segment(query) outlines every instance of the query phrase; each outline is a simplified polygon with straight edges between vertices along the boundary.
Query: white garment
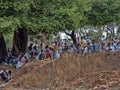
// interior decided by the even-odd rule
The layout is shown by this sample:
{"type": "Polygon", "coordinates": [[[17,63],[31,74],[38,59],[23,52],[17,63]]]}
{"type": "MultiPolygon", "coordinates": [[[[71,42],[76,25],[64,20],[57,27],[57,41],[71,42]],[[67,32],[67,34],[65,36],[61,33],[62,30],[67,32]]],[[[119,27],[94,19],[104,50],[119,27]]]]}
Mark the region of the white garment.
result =
{"type": "Polygon", "coordinates": [[[115,48],[112,44],[112,46],[110,46],[110,48],[112,52],[115,52],[115,48]]]}
{"type": "Polygon", "coordinates": [[[88,52],[88,47],[85,47],[84,50],[84,54],[87,54],[88,52]]]}
{"type": "Polygon", "coordinates": [[[106,37],[101,37],[101,41],[105,41],[106,39],[106,37]]]}
{"type": "Polygon", "coordinates": [[[31,57],[29,53],[25,53],[25,55],[24,55],[27,59],[28,61],[31,57]]]}
{"type": "Polygon", "coordinates": [[[62,47],[60,45],[59,50],[60,55],[62,52],[62,47]]]}
{"type": "Polygon", "coordinates": [[[39,55],[35,56],[35,58],[38,62],[39,58],[39,55]]]}
{"type": "Polygon", "coordinates": [[[117,50],[120,50],[120,44],[117,45],[117,50]]]}
{"type": "Polygon", "coordinates": [[[109,49],[109,47],[106,46],[105,49],[107,52],[109,49]]]}
{"type": "Polygon", "coordinates": [[[60,54],[58,52],[56,55],[56,58],[60,58],[60,54]]]}
{"type": "Polygon", "coordinates": [[[23,64],[23,62],[22,64],[19,60],[17,64],[16,63],[16,68],[20,68],[23,64]]]}
{"type": "Polygon", "coordinates": [[[42,49],[40,46],[37,50],[38,53],[40,53],[42,49]]]}
{"type": "Polygon", "coordinates": [[[2,70],[0,70],[0,74],[1,74],[5,71],[2,70]]]}

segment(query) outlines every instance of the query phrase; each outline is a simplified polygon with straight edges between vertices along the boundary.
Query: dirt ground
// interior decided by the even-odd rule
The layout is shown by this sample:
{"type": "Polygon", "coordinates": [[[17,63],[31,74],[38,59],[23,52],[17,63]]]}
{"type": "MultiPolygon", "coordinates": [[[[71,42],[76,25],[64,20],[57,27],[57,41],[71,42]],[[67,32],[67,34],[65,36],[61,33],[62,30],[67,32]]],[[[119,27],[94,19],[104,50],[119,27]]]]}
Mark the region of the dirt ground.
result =
{"type": "Polygon", "coordinates": [[[120,52],[115,52],[117,53],[104,53],[94,54],[90,56],[86,57],[91,60],[86,60],[86,58],[85,59],[88,64],[86,65],[86,66],[82,67],[81,66],[86,63],[84,62],[80,59],[78,59],[82,57],[76,57],[77,56],[73,54],[67,55],[63,55],[61,59],[53,62],[51,60],[39,61],[40,62],[33,61],[29,62],[21,68],[20,69],[16,69],[12,67],[8,66],[0,66],[1,69],[8,69],[12,71],[13,78],[8,82],[6,83],[1,82],[1,79],[0,82],[0,90],[120,90],[120,52]],[[79,60],[81,64],[80,63],[80,68],[85,68],[88,70],[86,70],[82,69],[86,72],[77,71],[79,69],[77,65],[78,65],[78,63],[74,61],[75,60],[79,60]],[[54,76],[52,72],[53,72],[51,69],[54,64],[56,65],[54,70],[55,70],[54,76]],[[37,80],[34,75],[39,76],[39,79],[37,80]],[[85,67],[88,65],[90,64],[92,65],[87,67],[90,67],[88,68],[85,67]],[[50,80],[46,80],[46,77],[50,78],[50,80]],[[30,80],[28,80],[28,78],[31,74],[30,80]],[[96,59],[96,62],[94,62],[93,63],[94,59],[96,59]],[[75,69],[72,71],[72,68],[76,68],[75,69]],[[71,61],[68,59],[75,59],[73,60],[71,60],[71,61]],[[66,70],[66,66],[71,68],[67,68],[66,70]],[[75,56],[71,58],[71,55],[73,56],[75,56]],[[72,73],[71,72],[75,71],[76,72],[72,73]],[[67,75],[67,72],[68,72],[69,75],[67,75]],[[34,84],[32,83],[29,82],[34,82],[34,84]],[[71,63],[67,63],[70,61],[71,63]],[[64,71],[63,69],[65,69],[65,73],[64,71]],[[69,70],[67,71],[67,69],[71,69],[69,70]],[[95,66],[96,64],[96,67],[92,67],[95,66]],[[62,70],[60,69],[61,67],[62,69],[62,70]],[[95,70],[92,69],[96,68],[95,69],[95,70]],[[93,61],[89,61],[92,60],[93,60],[93,61]],[[97,61],[99,60],[100,62],[97,61]],[[24,85],[27,84],[26,86],[24,85]],[[26,80],[27,78],[27,82],[26,80]]]}

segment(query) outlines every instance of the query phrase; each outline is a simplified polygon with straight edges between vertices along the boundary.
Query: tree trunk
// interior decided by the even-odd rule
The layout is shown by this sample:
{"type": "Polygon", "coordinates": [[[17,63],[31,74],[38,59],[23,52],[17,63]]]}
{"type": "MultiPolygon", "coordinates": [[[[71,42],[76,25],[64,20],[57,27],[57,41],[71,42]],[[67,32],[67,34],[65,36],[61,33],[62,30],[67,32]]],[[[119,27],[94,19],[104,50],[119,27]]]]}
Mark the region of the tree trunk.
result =
{"type": "Polygon", "coordinates": [[[21,53],[25,53],[27,49],[28,39],[28,35],[27,31],[25,27],[21,27],[23,28],[19,28],[17,29],[19,30],[14,32],[13,42],[13,46],[12,51],[13,55],[17,56],[18,55],[21,53]]]}
{"type": "Polygon", "coordinates": [[[0,63],[2,63],[2,62],[5,58],[7,55],[7,53],[6,44],[3,36],[1,36],[0,39],[0,63]]]}
{"type": "Polygon", "coordinates": [[[77,42],[76,38],[75,33],[73,30],[71,34],[66,32],[65,33],[70,36],[72,40],[74,45],[77,47],[77,42]]]}
{"type": "Polygon", "coordinates": [[[119,34],[120,32],[120,26],[118,24],[117,29],[117,34],[119,34]]]}
{"type": "Polygon", "coordinates": [[[71,38],[75,46],[77,47],[77,42],[76,38],[75,33],[76,32],[72,31],[71,36],[71,38]]]}
{"type": "Polygon", "coordinates": [[[42,43],[44,44],[43,46],[44,48],[47,44],[47,39],[48,41],[47,36],[47,34],[43,33],[42,34],[42,43]]]}

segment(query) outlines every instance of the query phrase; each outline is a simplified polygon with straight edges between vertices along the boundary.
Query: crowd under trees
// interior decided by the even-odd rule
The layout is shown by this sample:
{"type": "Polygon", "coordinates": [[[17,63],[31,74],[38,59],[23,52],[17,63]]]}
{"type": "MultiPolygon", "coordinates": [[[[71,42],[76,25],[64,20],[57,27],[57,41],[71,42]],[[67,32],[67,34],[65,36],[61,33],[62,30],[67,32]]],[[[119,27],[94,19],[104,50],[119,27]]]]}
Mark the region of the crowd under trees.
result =
{"type": "Polygon", "coordinates": [[[76,45],[76,43],[75,32],[79,29],[87,26],[92,27],[97,27],[99,31],[98,33],[101,32],[101,27],[106,27],[107,25],[108,29],[106,30],[111,30],[112,35],[114,36],[114,32],[112,32],[112,26],[114,25],[119,27],[120,23],[120,0],[0,0],[0,57],[4,58],[5,57],[7,56],[6,45],[7,42],[5,42],[4,36],[10,34],[8,33],[13,33],[13,39],[12,52],[15,56],[21,52],[26,52],[27,48],[28,39],[28,35],[33,34],[35,35],[40,32],[41,33],[49,36],[55,34],[59,32],[63,32],[70,36],[72,39],[74,44],[76,45]]]}

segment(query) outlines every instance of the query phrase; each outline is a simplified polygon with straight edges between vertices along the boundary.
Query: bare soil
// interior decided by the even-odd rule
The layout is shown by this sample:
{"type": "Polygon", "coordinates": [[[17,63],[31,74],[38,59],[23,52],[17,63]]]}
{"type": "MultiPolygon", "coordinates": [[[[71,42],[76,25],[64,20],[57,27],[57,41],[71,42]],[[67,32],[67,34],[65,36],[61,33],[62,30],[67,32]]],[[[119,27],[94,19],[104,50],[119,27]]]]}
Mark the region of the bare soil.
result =
{"type": "Polygon", "coordinates": [[[21,68],[20,69],[16,69],[12,67],[8,66],[0,66],[1,69],[8,69],[12,71],[13,77],[9,82],[5,83],[1,82],[1,79],[0,82],[0,90],[120,90],[120,52],[117,52],[113,53],[97,53],[88,55],[84,57],[80,57],[80,56],[74,53],[68,54],[63,54],[60,59],[53,62],[52,61],[48,59],[48,60],[36,62],[37,61],[31,61],[29,62],[21,68]]]}

